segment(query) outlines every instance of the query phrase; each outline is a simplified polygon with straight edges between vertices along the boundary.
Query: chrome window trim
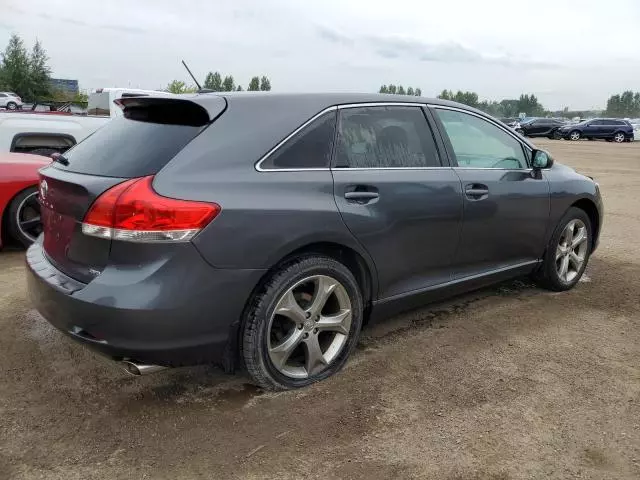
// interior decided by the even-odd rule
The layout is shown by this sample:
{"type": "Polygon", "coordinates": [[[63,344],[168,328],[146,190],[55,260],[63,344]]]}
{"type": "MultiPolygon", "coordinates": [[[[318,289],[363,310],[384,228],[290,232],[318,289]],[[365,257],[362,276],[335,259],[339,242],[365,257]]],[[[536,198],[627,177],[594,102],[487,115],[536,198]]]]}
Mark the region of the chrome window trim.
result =
{"type": "Polygon", "coordinates": [[[427,105],[422,102],[369,102],[367,103],[357,103],[343,104],[336,106],[339,110],[343,109],[356,108],[379,107],[384,106],[408,106],[421,108],[427,105]]]}
{"type": "MultiPolygon", "coordinates": [[[[533,149],[526,143],[522,141],[522,140],[515,131],[510,131],[507,126],[506,128],[498,122],[489,117],[467,110],[455,107],[445,106],[444,105],[428,104],[427,106],[431,108],[449,110],[456,111],[474,116],[484,120],[493,125],[497,127],[515,139],[520,145],[528,150],[530,154],[533,152],[533,149]]],[[[506,169],[509,170],[522,171],[528,169],[506,169]]],[[[470,167],[475,168],[482,169],[481,167],[470,167]]],[[[458,168],[464,168],[463,166],[458,168]]],[[[530,167],[529,170],[533,170],[530,167]]]]}
{"type": "Polygon", "coordinates": [[[357,171],[366,171],[370,170],[374,171],[381,170],[385,171],[392,170],[404,171],[405,170],[450,170],[454,167],[447,166],[447,167],[442,166],[438,167],[357,167],[353,168],[345,167],[334,167],[331,169],[333,172],[346,171],[344,172],[357,171]]]}
{"type": "Polygon", "coordinates": [[[302,124],[270,150],[260,159],[255,163],[254,168],[259,172],[287,172],[310,171],[330,171],[330,167],[314,168],[292,168],[280,169],[276,168],[270,169],[265,169],[261,167],[261,164],[298,133],[317,119],[327,113],[337,110],[337,106],[331,106],[321,111],[302,124]]]}
{"type": "Polygon", "coordinates": [[[350,171],[381,170],[445,170],[453,168],[449,166],[427,167],[374,167],[368,168],[364,167],[352,168],[282,168],[265,169],[260,166],[266,160],[288,141],[308,125],[326,113],[337,110],[356,108],[395,106],[422,108],[428,105],[423,102],[370,102],[366,103],[355,103],[335,105],[327,108],[323,110],[308,120],[286,137],[274,147],[270,150],[259,160],[255,163],[255,169],[259,172],[295,172],[320,171],[324,172],[329,171],[350,171]]]}

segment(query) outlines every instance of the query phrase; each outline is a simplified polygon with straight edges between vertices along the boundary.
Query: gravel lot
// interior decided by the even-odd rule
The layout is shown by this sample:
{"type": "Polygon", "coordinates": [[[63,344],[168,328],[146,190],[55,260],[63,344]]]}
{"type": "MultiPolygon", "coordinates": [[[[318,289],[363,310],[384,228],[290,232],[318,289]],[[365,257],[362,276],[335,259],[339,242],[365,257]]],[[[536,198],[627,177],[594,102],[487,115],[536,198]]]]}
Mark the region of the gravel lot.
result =
{"type": "Polygon", "coordinates": [[[537,289],[523,279],[407,314],[365,331],[359,349],[340,375],[305,390],[275,394],[259,392],[241,377],[229,377],[210,367],[176,369],[141,378],[126,377],[117,367],[64,338],[32,310],[25,296],[23,252],[0,252],[0,479],[78,479],[383,478],[486,479],[555,478],[640,479],[640,201],[640,142],[619,145],[603,142],[539,141],[559,160],[599,180],[606,202],[606,218],[600,248],[592,259],[584,282],[571,292],[556,294],[537,289]]]}

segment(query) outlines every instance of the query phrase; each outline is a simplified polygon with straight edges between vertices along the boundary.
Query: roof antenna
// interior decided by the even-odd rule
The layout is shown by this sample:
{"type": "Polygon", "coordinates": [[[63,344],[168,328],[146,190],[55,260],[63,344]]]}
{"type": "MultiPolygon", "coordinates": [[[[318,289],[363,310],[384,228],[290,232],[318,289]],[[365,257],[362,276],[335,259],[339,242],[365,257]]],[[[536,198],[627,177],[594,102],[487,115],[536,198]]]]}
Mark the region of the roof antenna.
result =
{"type": "Polygon", "coordinates": [[[195,83],[198,88],[198,92],[201,93],[202,89],[203,90],[201,86],[194,75],[193,75],[191,71],[184,60],[182,60],[182,63],[189,74],[195,83]]]}

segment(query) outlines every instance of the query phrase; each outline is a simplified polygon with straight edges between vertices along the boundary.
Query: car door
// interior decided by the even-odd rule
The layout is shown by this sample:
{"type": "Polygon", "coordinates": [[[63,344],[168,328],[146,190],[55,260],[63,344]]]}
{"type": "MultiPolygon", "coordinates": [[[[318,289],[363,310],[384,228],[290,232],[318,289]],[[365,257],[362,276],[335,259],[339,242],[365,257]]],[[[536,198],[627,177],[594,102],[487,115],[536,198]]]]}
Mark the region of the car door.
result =
{"type": "Polygon", "coordinates": [[[532,122],[532,128],[533,126],[531,133],[532,136],[539,136],[544,135],[546,130],[548,129],[548,121],[545,119],[537,119],[532,122]]]}
{"type": "Polygon", "coordinates": [[[596,138],[603,138],[603,120],[591,120],[585,124],[582,134],[583,137],[596,138]]]}
{"type": "Polygon", "coordinates": [[[463,223],[459,247],[455,257],[454,277],[459,278],[534,263],[542,256],[545,247],[544,242],[549,220],[550,202],[549,184],[544,175],[533,171],[529,166],[531,150],[510,132],[484,116],[464,110],[447,107],[433,106],[433,110],[456,172],[462,183],[464,203],[463,223]]]}
{"type": "Polygon", "coordinates": [[[601,134],[600,138],[605,138],[609,139],[613,137],[615,131],[619,128],[615,120],[607,119],[600,120],[602,124],[601,129],[601,134]]]}
{"type": "Polygon", "coordinates": [[[339,107],[338,135],[333,167],[335,201],[346,225],[373,258],[377,269],[379,298],[386,298],[446,282],[452,278],[451,266],[459,239],[462,216],[462,197],[460,179],[440,154],[427,120],[428,113],[419,105],[372,104],[368,106],[349,105],[339,107]]]}

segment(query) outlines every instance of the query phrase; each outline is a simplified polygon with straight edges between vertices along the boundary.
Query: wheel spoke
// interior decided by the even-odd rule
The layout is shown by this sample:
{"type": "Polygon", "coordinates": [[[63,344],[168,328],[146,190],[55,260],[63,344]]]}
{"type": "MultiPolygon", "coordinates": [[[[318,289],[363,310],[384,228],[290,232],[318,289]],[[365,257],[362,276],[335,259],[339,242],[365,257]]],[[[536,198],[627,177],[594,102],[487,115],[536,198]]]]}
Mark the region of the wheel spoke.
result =
{"type": "Polygon", "coordinates": [[[566,226],[564,234],[565,245],[571,245],[573,240],[574,232],[575,222],[572,221],[566,226]]]}
{"type": "Polygon", "coordinates": [[[37,226],[41,223],[41,219],[40,216],[38,216],[33,218],[20,222],[20,225],[23,230],[29,230],[37,226]]]}
{"type": "Polygon", "coordinates": [[[282,368],[285,364],[302,339],[303,335],[302,331],[294,327],[291,334],[279,344],[276,347],[270,348],[269,353],[272,360],[278,368],[282,368]]]}
{"type": "Polygon", "coordinates": [[[321,316],[320,320],[316,323],[316,327],[321,331],[331,331],[343,334],[344,335],[348,335],[351,322],[351,309],[345,309],[334,315],[328,316],[321,316]]]}
{"type": "Polygon", "coordinates": [[[565,249],[559,244],[556,250],[556,261],[565,254],[565,249]]]}
{"type": "Polygon", "coordinates": [[[313,317],[320,315],[328,299],[337,286],[337,282],[329,277],[319,276],[315,283],[315,292],[310,306],[305,310],[313,317]]]}
{"type": "Polygon", "coordinates": [[[578,255],[574,252],[571,252],[568,257],[569,262],[573,265],[577,273],[579,271],[584,261],[584,258],[578,255]]]}
{"type": "Polygon", "coordinates": [[[565,256],[562,257],[560,267],[558,271],[560,278],[565,279],[566,279],[568,271],[569,261],[569,257],[565,255],[565,256]]]}
{"type": "Polygon", "coordinates": [[[571,244],[572,248],[575,248],[587,240],[586,228],[582,226],[578,231],[576,236],[574,236],[571,244]]]}
{"type": "Polygon", "coordinates": [[[324,368],[327,364],[323,354],[319,343],[317,334],[311,334],[304,342],[306,349],[305,370],[306,368],[307,375],[311,376],[324,368]]]}
{"type": "Polygon", "coordinates": [[[296,300],[292,290],[290,290],[281,298],[276,307],[274,313],[287,317],[298,325],[304,322],[306,318],[305,312],[303,310],[296,300]]]}

